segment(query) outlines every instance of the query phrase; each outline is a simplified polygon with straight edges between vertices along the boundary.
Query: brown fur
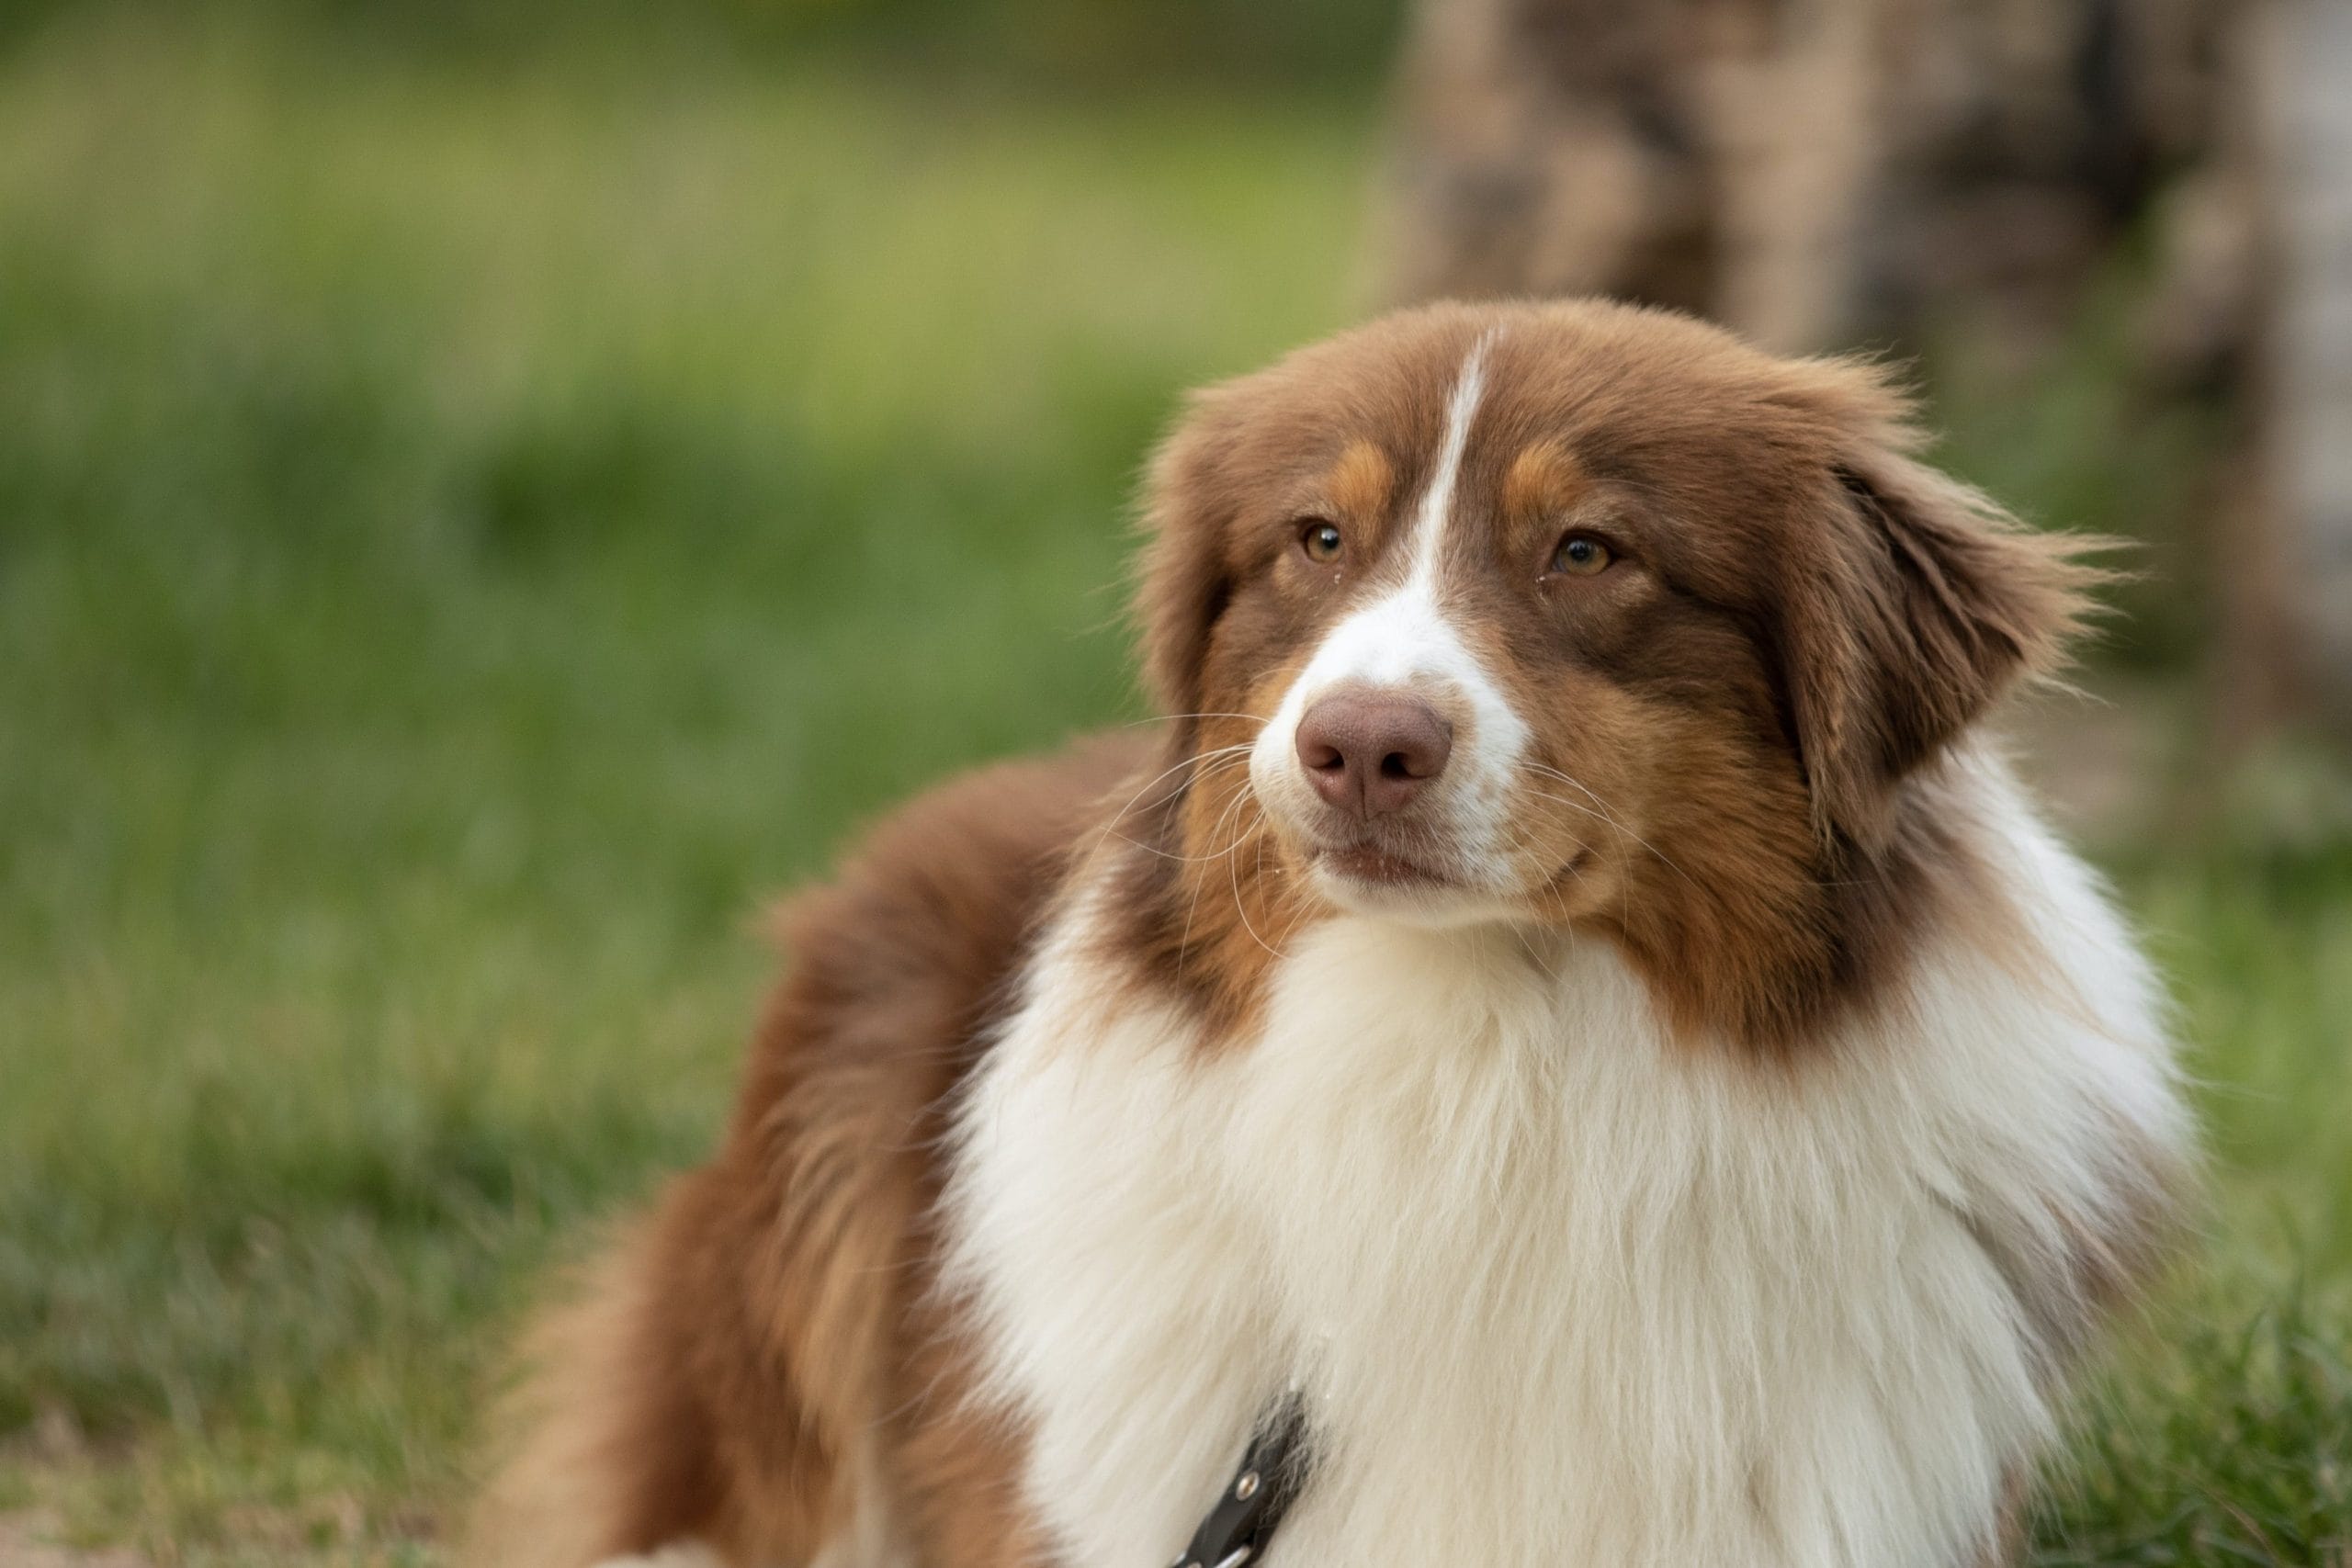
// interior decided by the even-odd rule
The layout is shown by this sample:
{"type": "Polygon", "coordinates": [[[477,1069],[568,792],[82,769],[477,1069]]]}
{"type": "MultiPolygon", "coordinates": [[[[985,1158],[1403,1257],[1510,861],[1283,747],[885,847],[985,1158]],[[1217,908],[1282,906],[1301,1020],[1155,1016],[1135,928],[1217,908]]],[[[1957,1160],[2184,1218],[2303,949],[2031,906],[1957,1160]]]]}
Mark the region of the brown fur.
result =
{"type": "Polygon", "coordinates": [[[1018,1437],[977,1416],[965,1397],[971,1371],[954,1318],[935,1296],[926,1233],[945,1107],[1080,833],[1148,742],[1139,736],[1096,743],[1051,762],[1004,766],[961,780],[887,825],[831,888],[796,900],[783,921],[796,967],[766,1011],[725,1145],[712,1163],[681,1180],[533,1346],[537,1366],[515,1404],[522,1438],[481,1508],[472,1560],[488,1568],[570,1568],[695,1537],[742,1563],[801,1565],[879,1495],[895,1500],[888,1528],[924,1562],[982,1566],[1037,1561],[1011,1485],[1018,1437]]]}
{"type": "MultiPolygon", "coordinates": [[[[837,1536],[887,1537],[915,1563],[975,1568],[1044,1561],[1015,1492],[1023,1434],[975,1406],[973,1351],[956,1303],[938,1289],[933,1217],[948,1111],[1072,858],[1101,856],[1118,880],[1105,968],[1198,1008],[1213,1042],[1241,1041],[1283,942],[1324,910],[1248,790],[1241,752],[1326,631],[1384,580],[1441,441],[1448,389],[1472,342],[1499,324],[1459,503],[1484,522],[1448,536],[1449,605],[1536,733],[1543,765],[1518,807],[1538,884],[1525,918],[1615,942],[1690,1038],[1785,1059],[1849,1009],[1871,1005],[1935,921],[1997,950],[2002,924],[1939,753],[2011,684],[2051,668],[2079,614],[2087,573],[1974,495],[1918,466],[1904,400],[1867,365],[1771,358],[1695,321],[1611,306],[1436,308],[1385,320],[1202,395],[1153,464],[1139,618],[1146,682],[1169,722],[1048,761],[991,769],[938,792],[886,826],[831,888],[798,899],[784,923],[795,966],[766,1010],[722,1151],[673,1188],[535,1342],[537,1370],[516,1402],[518,1445],[483,1504],[474,1560],[503,1568],[567,1568],[698,1537],[736,1562],[799,1568],[837,1536]],[[1547,574],[1551,551],[1568,528],[1599,532],[1623,558],[1591,579],[1547,574]],[[1341,527],[1343,558],[1317,563],[1297,548],[1303,519],[1341,527]]],[[[2109,1239],[2082,1238],[2086,1295],[2135,1266],[2109,1239]]]]}

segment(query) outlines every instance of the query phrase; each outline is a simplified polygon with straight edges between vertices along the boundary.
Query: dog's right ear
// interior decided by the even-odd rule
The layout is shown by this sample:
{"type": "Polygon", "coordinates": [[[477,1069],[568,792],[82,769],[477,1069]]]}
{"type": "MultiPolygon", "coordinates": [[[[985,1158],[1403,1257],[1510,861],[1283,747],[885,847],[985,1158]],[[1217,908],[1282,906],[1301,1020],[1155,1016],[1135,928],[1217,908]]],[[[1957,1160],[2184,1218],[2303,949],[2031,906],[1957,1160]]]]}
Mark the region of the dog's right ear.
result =
{"type": "Polygon", "coordinates": [[[1142,520],[1147,537],[1135,599],[1146,692],[1164,715],[1196,714],[1202,706],[1200,686],[1209,638],[1231,595],[1234,571],[1227,553],[1231,525],[1245,498],[1231,456],[1242,424],[1238,389],[1229,384],[1194,392],[1180,423],[1159,447],[1148,469],[1142,520]]]}

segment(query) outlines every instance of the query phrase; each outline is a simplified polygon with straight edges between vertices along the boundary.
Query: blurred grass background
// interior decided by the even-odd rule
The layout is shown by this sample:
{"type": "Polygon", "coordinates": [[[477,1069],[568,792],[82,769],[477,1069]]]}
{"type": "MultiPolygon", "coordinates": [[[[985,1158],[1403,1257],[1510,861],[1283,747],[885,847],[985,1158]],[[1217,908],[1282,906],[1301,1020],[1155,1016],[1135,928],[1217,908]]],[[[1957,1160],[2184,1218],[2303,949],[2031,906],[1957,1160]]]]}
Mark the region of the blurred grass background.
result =
{"type": "MultiPolygon", "coordinates": [[[[1221,0],[1186,21],[1138,0],[840,0],[831,6],[712,6],[662,39],[509,7],[225,9],[176,19],[39,3],[0,20],[0,1516],[164,1563],[436,1562],[491,1365],[535,1283],[591,1224],[708,1146],[769,963],[753,916],[863,818],[956,767],[1136,714],[1119,625],[1133,475],[1182,387],[1248,367],[1363,310],[1388,17],[1327,1],[1287,13],[1221,0]]],[[[2352,843],[2338,772],[2290,760],[2188,828],[2166,803],[2199,759],[2165,714],[2195,706],[2199,544],[2179,524],[2199,433],[2143,422],[2109,389],[2098,311],[2057,363],[1997,370],[1938,357],[1951,461],[2044,521],[2147,539],[2133,618],[2091,671],[2156,716],[2124,810],[2089,826],[2175,978],[2219,1158],[2209,1264],[2125,1353],[2043,1515],[2043,1562],[2346,1563],[2352,1550],[2352,843]]]]}

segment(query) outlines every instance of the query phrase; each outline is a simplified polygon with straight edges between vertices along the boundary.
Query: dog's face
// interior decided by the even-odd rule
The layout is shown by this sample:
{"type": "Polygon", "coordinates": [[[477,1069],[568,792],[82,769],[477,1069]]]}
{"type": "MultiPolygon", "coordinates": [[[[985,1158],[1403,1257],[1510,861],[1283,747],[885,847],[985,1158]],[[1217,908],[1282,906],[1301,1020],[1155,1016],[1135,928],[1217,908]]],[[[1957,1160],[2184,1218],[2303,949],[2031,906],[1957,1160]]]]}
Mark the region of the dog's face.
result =
{"type": "Polygon", "coordinates": [[[2052,660],[2075,611],[2074,568],[1973,495],[1913,462],[1901,399],[1858,365],[1772,358],[1690,320],[1615,306],[1440,308],[1379,321],[1204,395],[1156,465],[1152,510],[1156,536],[1143,598],[1148,671],[1187,748],[1182,849],[1234,885],[1282,877],[1279,900],[1425,922],[1505,919],[1632,928],[1717,923],[1890,838],[1897,789],[2021,671],[2052,660]]]}

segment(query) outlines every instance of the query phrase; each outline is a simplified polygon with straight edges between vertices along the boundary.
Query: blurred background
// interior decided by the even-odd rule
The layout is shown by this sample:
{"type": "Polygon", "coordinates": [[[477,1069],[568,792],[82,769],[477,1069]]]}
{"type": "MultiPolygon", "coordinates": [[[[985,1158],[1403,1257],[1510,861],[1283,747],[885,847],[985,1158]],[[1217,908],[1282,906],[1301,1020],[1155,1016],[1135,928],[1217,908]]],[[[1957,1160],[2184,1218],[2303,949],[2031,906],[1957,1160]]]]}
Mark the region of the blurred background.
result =
{"type": "Polygon", "coordinates": [[[1438,294],[1600,289],[1699,309],[1785,347],[1858,347],[1911,362],[1949,437],[1939,457],[2041,524],[2128,537],[2135,573],[2070,694],[2018,715],[2019,747],[2140,919],[2173,979],[2216,1167],[2190,1263],[2107,1369],[2036,1512],[2037,1563],[2352,1564],[2352,6],[2340,0],[282,0],[168,7],[18,0],[0,9],[0,1564],[438,1562],[492,1366],[533,1290],[610,1214],[709,1145],[769,964],[755,912],[886,804],[961,765],[1138,716],[1120,623],[1133,479],[1179,394],[1395,301],[1438,294]]]}

